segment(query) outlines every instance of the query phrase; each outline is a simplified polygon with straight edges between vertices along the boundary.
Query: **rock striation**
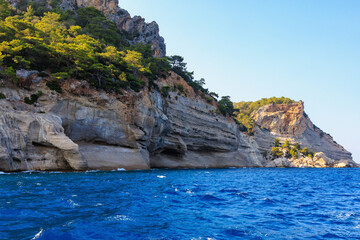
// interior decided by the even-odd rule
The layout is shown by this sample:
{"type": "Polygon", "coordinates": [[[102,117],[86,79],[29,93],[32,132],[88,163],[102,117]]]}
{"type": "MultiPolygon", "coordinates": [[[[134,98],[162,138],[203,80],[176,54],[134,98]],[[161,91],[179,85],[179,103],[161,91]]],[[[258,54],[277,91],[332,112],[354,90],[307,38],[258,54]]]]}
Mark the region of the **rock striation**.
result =
{"type": "MultiPolygon", "coordinates": [[[[253,114],[253,118],[257,126],[254,135],[255,139],[259,146],[261,152],[267,151],[273,147],[275,138],[280,139],[283,143],[286,139],[293,143],[299,143],[302,147],[306,147],[318,153],[314,158],[310,160],[307,158],[298,160],[292,163],[297,167],[315,167],[319,165],[323,167],[331,167],[335,164],[341,162],[348,166],[355,166],[356,164],[352,159],[351,153],[346,150],[340,145],[336,143],[330,135],[324,132],[313,124],[304,110],[304,102],[297,102],[299,103],[283,104],[272,104],[261,107],[258,111],[253,114]],[[326,164],[317,162],[322,158],[321,162],[326,162],[326,164]],[[327,161],[328,157],[331,161],[327,161]],[[334,161],[334,163],[329,162],[334,161]]],[[[272,165],[277,163],[269,163],[272,165]]]]}
{"type": "MultiPolygon", "coordinates": [[[[241,132],[232,118],[217,114],[217,102],[210,103],[194,92],[192,88],[179,76],[173,72],[169,72],[166,77],[156,80],[151,92],[146,86],[139,93],[125,89],[122,94],[109,93],[91,88],[87,81],[68,80],[61,83],[62,93],[58,93],[49,89],[46,84],[52,77],[41,77],[39,72],[20,69],[15,72],[20,82],[16,85],[10,82],[2,81],[0,92],[6,99],[0,99],[0,171],[21,171],[32,170],[55,171],[68,171],[167,168],[205,168],[248,167],[353,167],[357,165],[352,159],[351,154],[334,141],[332,137],[315,126],[304,111],[304,103],[282,104],[272,104],[264,106],[252,115],[256,126],[253,136],[241,132]],[[305,156],[297,159],[287,158],[269,158],[266,153],[273,147],[275,138],[296,142],[317,152],[313,158],[305,156]],[[38,93],[36,102],[27,105],[25,99],[38,93]],[[165,86],[172,90],[164,95],[160,89],[165,86]],[[180,83],[184,87],[183,91],[175,90],[180,83]]],[[[122,30],[129,32],[134,36],[130,43],[150,43],[157,57],[166,56],[164,40],[159,34],[159,26],[154,22],[149,24],[141,17],[130,17],[129,13],[118,6],[118,0],[60,0],[59,7],[64,10],[73,10],[77,7],[95,7],[101,11],[122,30]]],[[[21,0],[9,0],[15,7],[21,0]]],[[[45,0],[34,0],[40,2],[45,0]]]]}
{"type": "Polygon", "coordinates": [[[61,120],[59,117],[49,114],[34,114],[22,111],[16,111],[5,109],[0,109],[0,169],[4,171],[48,170],[84,170],[88,168],[87,162],[81,156],[78,145],[65,135],[61,120]]]}

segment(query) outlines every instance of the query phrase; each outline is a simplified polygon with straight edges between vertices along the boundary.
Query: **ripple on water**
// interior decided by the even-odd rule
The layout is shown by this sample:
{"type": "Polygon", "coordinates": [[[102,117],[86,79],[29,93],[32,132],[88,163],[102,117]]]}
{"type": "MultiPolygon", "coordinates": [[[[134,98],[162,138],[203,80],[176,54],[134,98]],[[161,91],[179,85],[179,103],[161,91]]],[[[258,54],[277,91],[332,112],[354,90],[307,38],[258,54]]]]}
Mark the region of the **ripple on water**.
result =
{"type": "Polygon", "coordinates": [[[66,173],[41,173],[0,174],[0,239],[152,239],[303,239],[360,239],[360,169],[230,169],[207,170],[158,170],[129,172],[125,171],[108,172],[66,173]]]}

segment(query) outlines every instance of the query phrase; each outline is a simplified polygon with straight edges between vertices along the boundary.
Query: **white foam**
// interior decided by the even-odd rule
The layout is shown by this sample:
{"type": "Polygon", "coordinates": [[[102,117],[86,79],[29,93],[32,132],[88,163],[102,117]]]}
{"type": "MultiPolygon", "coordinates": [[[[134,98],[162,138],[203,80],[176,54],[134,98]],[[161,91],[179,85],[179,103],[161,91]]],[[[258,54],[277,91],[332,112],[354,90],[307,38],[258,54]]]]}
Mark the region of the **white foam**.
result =
{"type": "Polygon", "coordinates": [[[42,230],[44,229],[40,229],[40,230],[32,239],[32,240],[39,239],[44,231],[42,230]]]}
{"type": "Polygon", "coordinates": [[[70,198],[67,202],[69,203],[70,207],[74,208],[78,206],[80,206],[80,205],[76,203],[71,199],[70,198]]]}
{"type": "Polygon", "coordinates": [[[125,215],[116,215],[112,217],[108,217],[107,219],[111,221],[133,221],[133,220],[125,215]]]}
{"type": "Polygon", "coordinates": [[[160,175],[157,176],[157,177],[162,179],[165,178],[166,178],[166,176],[160,175]]]}
{"type": "Polygon", "coordinates": [[[118,168],[117,171],[126,171],[126,169],[122,168],[118,168]]]}

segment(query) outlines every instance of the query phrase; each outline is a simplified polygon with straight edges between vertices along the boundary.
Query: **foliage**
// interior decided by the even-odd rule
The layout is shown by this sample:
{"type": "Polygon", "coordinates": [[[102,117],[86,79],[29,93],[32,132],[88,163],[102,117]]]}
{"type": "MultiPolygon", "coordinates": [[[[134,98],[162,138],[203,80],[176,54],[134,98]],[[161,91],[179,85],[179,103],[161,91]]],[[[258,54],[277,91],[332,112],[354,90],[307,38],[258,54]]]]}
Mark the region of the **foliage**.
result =
{"type": "Polygon", "coordinates": [[[277,137],[274,141],[274,147],[272,148],[272,152],[271,152],[274,157],[279,157],[278,155],[280,154],[279,151],[284,152],[285,152],[285,157],[287,158],[291,158],[296,159],[300,156],[311,157],[311,159],[314,155],[314,152],[305,147],[304,149],[301,149],[300,144],[296,142],[292,144],[289,140],[285,140],[285,141],[281,146],[280,141],[277,137]]]}
{"type": "Polygon", "coordinates": [[[276,147],[280,147],[280,142],[279,138],[276,138],[274,141],[274,146],[276,147]]]}
{"type": "Polygon", "coordinates": [[[309,156],[307,157],[313,158],[314,156],[314,152],[310,150],[306,147],[304,148],[300,151],[304,156],[309,156]]]}
{"type": "Polygon", "coordinates": [[[290,147],[290,141],[288,140],[287,139],[281,147],[285,149],[288,149],[289,151],[290,147]]]}
{"type": "Polygon", "coordinates": [[[300,144],[298,143],[294,143],[293,145],[294,149],[299,150],[301,149],[300,144]]]}
{"type": "Polygon", "coordinates": [[[0,0],[0,20],[4,20],[7,17],[11,16],[15,13],[14,8],[12,8],[10,4],[9,4],[3,0],[0,0]]]}
{"type": "Polygon", "coordinates": [[[81,8],[76,11],[78,17],[76,19],[76,24],[80,26],[83,30],[83,32],[92,37],[98,39],[107,44],[109,44],[117,47],[121,47],[128,46],[124,36],[120,34],[114,23],[106,19],[106,18],[102,12],[93,7],[84,7],[86,8],[81,8]]]}
{"type": "Polygon", "coordinates": [[[145,84],[139,78],[144,76],[149,78],[149,87],[153,86],[156,79],[165,75],[172,68],[166,58],[159,59],[152,56],[152,50],[150,45],[141,44],[129,47],[125,42],[126,36],[117,30],[116,26],[105,17],[100,11],[93,8],[82,8],[77,10],[77,16],[67,10],[61,14],[55,12],[46,12],[36,16],[39,6],[23,4],[27,12],[19,12],[14,16],[6,9],[11,8],[9,4],[0,0],[0,10],[3,17],[0,21],[0,67],[5,70],[0,74],[2,78],[14,80],[14,69],[28,69],[41,71],[48,70],[52,72],[51,76],[56,80],[65,80],[72,78],[87,80],[91,86],[111,91],[119,92],[121,88],[130,88],[138,92],[145,84]]]}
{"type": "Polygon", "coordinates": [[[196,94],[200,92],[204,94],[209,94],[209,90],[204,88],[205,84],[205,80],[206,79],[202,78],[199,80],[194,80],[194,72],[188,72],[187,69],[186,64],[183,57],[176,55],[167,58],[171,67],[171,70],[178,74],[181,77],[188,83],[188,85],[192,87],[196,94]]]}
{"type": "Polygon", "coordinates": [[[16,72],[15,71],[13,68],[14,67],[7,67],[7,68],[0,72],[0,78],[2,78],[8,81],[12,81],[16,83],[18,80],[16,76],[16,72]]]}
{"type": "Polygon", "coordinates": [[[32,94],[30,97],[29,99],[29,97],[25,97],[24,102],[27,104],[32,105],[36,103],[38,99],[39,98],[44,94],[40,91],[39,90],[36,94],[32,94]]]}
{"type": "Polygon", "coordinates": [[[271,150],[271,152],[272,156],[278,158],[283,156],[283,152],[282,152],[281,148],[277,147],[273,147],[271,150]]]}
{"type": "Polygon", "coordinates": [[[257,111],[257,110],[263,106],[270,104],[283,104],[294,103],[295,101],[288,98],[283,97],[279,98],[273,97],[271,98],[264,98],[258,101],[252,102],[244,102],[234,103],[234,108],[238,109],[236,115],[236,119],[241,123],[248,129],[252,130],[253,129],[255,125],[253,121],[252,114],[257,111]]]}
{"type": "Polygon", "coordinates": [[[168,97],[171,90],[171,87],[169,86],[164,86],[161,88],[161,92],[164,97],[168,97]]]}
{"type": "Polygon", "coordinates": [[[57,80],[54,80],[46,83],[47,87],[51,90],[53,90],[59,93],[62,93],[62,89],[60,85],[57,80]]]}
{"type": "Polygon", "coordinates": [[[222,115],[223,114],[225,117],[226,115],[233,116],[234,110],[234,106],[231,100],[230,101],[230,96],[223,96],[219,102],[219,104],[218,108],[222,115]]]}
{"type": "Polygon", "coordinates": [[[291,157],[295,159],[299,158],[298,157],[298,153],[297,149],[293,148],[292,148],[289,153],[290,153],[291,157]]]}
{"type": "Polygon", "coordinates": [[[6,97],[1,91],[0,93],[0,100],[3,99],[7,98],[6,97]]]}
{"type": "Polygon", "coordinates": [[[176,86],[180,93],[184,92],[184,86],[180,83],[176,85],[176,86]]]}
{"type": "Polygon", "coordinates": [[[219,97],[219,95],[218,94],[214,92],[210,92],[209,95],[215,99],[218,99],[219,97]]]}

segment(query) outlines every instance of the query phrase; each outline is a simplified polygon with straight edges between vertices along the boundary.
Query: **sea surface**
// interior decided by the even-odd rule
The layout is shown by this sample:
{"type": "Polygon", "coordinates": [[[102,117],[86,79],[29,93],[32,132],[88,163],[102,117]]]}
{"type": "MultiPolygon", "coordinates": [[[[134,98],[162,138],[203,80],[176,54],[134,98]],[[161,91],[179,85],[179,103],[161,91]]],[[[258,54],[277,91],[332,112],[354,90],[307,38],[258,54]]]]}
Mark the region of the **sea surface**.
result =
{"type": "Polygon", "coordinates": [[[34,173],[0,174],[0,239],[134,239],[360,239],[360,169],[224,169],[222,170],[161,170],[122,172],[52,173],[34,173]]]}

